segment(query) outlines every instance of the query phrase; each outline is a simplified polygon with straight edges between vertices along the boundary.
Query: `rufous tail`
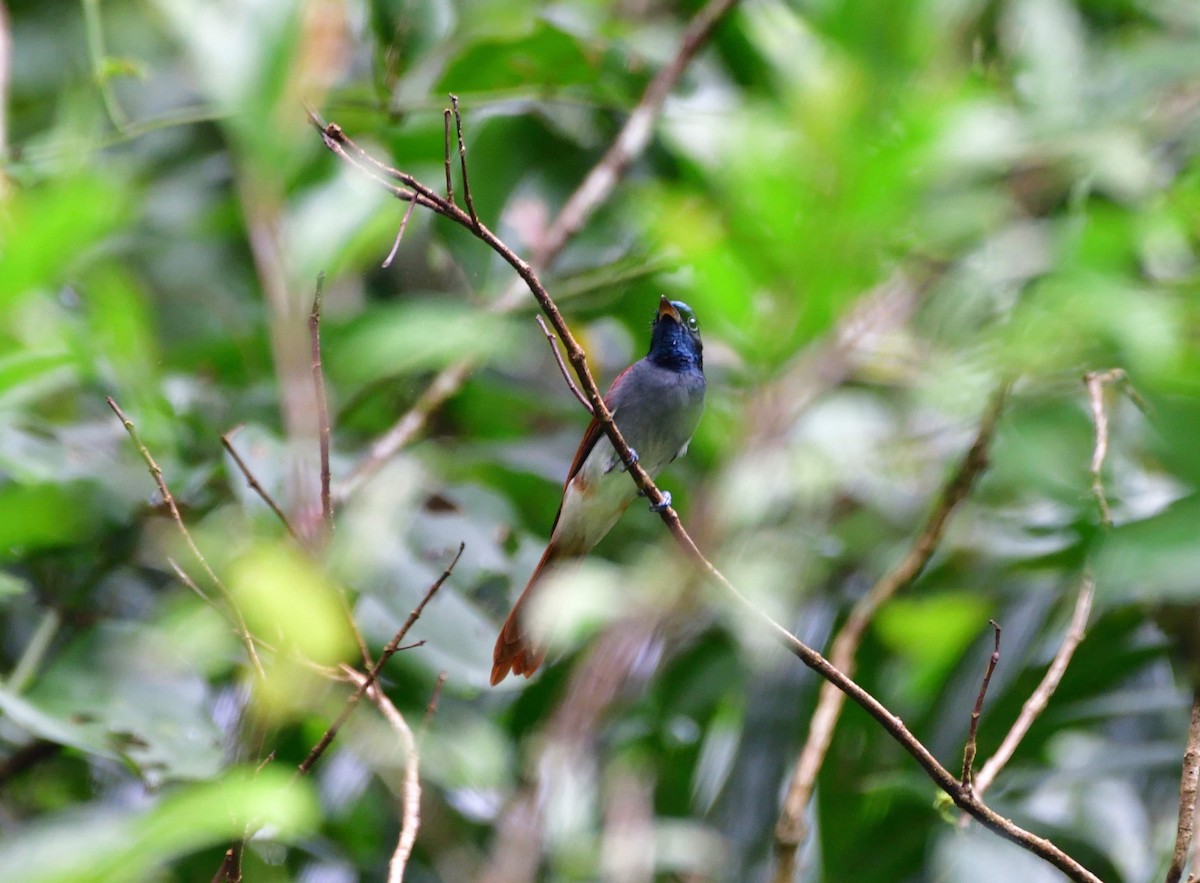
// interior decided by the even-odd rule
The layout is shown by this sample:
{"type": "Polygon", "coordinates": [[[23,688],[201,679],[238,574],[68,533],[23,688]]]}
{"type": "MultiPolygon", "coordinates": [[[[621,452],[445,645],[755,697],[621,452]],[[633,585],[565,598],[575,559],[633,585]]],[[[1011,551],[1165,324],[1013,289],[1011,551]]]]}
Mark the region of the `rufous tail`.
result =
{"type": "Polygon", "coordinates": [[[494,663],[490,680],[494,687],[510,673],[529,677],[541,666],[546,653],[545,649],[534,645],[522,620],[524,607],[547,567],[554,561],[561,557],[553,541],[547,547],[524,589],[512,608],[501,629],[494,650],[494,663]]]}

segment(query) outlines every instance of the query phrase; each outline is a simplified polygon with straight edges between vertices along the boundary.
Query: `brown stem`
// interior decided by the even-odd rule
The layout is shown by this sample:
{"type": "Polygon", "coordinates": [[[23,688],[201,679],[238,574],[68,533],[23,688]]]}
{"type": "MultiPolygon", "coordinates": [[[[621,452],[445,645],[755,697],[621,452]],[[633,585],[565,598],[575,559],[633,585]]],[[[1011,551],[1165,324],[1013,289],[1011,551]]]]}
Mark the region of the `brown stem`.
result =
{"type": "Polygon", "coordinates": [[[322,513],[327,533],[334,530],[333,512],[330,489],[330,450],[331,430],[321,357],[320,334],[320,311],[325,275],[322,271],[317,278],[316,288],[308,322],[311,350],[311,368],[318,419],[320,467],[320,497],[322,513]]]}
{"type": "Polygon", "coordinates": [[[1178,883],[1185,869],[1194,834],[1197,806],[1198,783],[1200,779],[1200,689],[1194,693],[1188,734],[1182,767],[1177,833],[1171,864],[1165,879],[1166,883],[1178,883]]]}
{"type": "Polygon", "coordinates": [[[961,784],[966,788],[972,788],[972,778],[973,766],[977,751],[977,732],[983,704],[991,678],[1000,657],[1001,626],[994,620],[988,620],[994,631],[994,649],[990,656],[970,720],[968,739],[965,747],[961,779],[961,784]]]}

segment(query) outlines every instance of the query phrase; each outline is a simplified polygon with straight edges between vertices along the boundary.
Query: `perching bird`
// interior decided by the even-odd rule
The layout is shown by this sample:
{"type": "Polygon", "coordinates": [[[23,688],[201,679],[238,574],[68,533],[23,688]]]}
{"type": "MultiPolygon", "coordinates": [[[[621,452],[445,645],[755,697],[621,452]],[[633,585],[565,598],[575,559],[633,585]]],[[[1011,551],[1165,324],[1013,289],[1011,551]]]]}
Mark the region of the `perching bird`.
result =
{"type": "MultiPolygon", "coordinates": [[[[604,399],[617,425],[642,467],[653,477],[686,449],[703,409],[705,390],[701,340],[697,321],[688,305],[662,297],[654,320],[649,353],[615,377],[604,399]]],[[[639,492],[596,418],[587,428],[570,467],[548,545],[525,588],[506,619],[495,646],[491,683],[496,685],[511,672],[528,677],[542,664],[546,650],[533,644],[522,616],[536,586],[555,563],[586,554],[604,537],[639,492]]],[[[669,495],[664,493],[663,508],[671,503],[669,495]]]]}

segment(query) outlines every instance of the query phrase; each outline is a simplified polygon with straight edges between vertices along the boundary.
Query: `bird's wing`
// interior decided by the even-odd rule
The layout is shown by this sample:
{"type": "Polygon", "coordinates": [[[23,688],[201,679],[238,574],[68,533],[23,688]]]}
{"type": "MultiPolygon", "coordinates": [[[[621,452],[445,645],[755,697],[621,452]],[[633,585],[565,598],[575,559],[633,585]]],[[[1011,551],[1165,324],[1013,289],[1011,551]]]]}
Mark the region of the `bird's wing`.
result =
{"type": "MultiPolygon", "coordinates": [[[[604,431],[598,419],[593,417],[586,429],[570,466],[564,484],[564,495],[599,440],[604,437],[604,431]]],[[[623,380],[635,366],[630,365],[614,378],[605,395],[605,403],[616,418],[618,396],[614,394],[623,380]]],[[[562,506],[561,501],[551,529],[551,535],[561,516],[562,506]]]]}

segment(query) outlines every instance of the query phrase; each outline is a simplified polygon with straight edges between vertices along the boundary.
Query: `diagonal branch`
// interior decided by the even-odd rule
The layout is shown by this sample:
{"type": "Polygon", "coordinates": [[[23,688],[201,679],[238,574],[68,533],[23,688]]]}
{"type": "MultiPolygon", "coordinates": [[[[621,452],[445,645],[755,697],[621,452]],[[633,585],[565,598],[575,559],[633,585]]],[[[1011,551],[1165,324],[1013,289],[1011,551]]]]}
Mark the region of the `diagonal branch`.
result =
{"type": "MultiPolygon", "coordinates": [[[[656,73],[607,152],[581,182],[543,234],[530,264],[539,272],[551,265],[566,245],[610,197],[634,161],[646,150],[665,101],[694,57],[709,38],[721,18],[734,7],[739,0],[710,0],[690,22],[671,61],[656,73]]],[[[462,360],[442,370],[413,405],[371,447],[349,477],[333,493],[335,503],[343,502],[385,463],[420,433],[432,413],[461,388],[476,365],[472,360],[462,360]]],[[[490,307],[500,313],[515,311],[525,303],[525,287],[518,278],[490,307]]],[[[444,112],[445,146],[446,202],[454,203],[451,175],[451,108],[444,112]]],[[[437,210],[423,194],[409,201],[437,210]]],[[[381,181],[379,170],[363,170],[372,177],[381,181]]],[[[340,156],[340,146],[325,143],[340,156]]]]}
{"type": "MultiPolygon", "coordinates": [[[[898,565],[879,580],[854,606],[832,644],[830,658],[834,666],[852,676],[855,668],[855,656],[867,629],[879,608],[898,592],[912,584],[924,569],[939,543],[951,515],[970,490],[979,474],[987,465],[988,452],[1007,396],[1008,384],[1002,384],[994,393],[973,440],[956,471],[943,489],[937,503],[905,556],[898,565]]],[[[807,836],[804,815],[845,703],[846,694],[830,682],[822,685],[816,709],[811,720],[808,737],[797,761],[775,831],[776,866],[776,883],[793,880],[797,849],[807,836]]]]}
{"type": "Polygon", "coordinates": [[[609,439],[638,490],[654,505],[676,542],[697,567],[764,625],[790,652],[861,706],[913,757],[935,783],[951,797],[955,804],[993,831],[1041,857],[1072,879],[1086,883],[1100,883],[1098,878],[1051,842],[1025,830],[987,807],[933,756],[891,711],[831,663],[754,605],[704,555],[652,479],[632,455],[587,365],[585,352],[571,332],[559,309],[540,280],[535,270],[487,227],[456,206],[451,205],[409,175],[374,161],[357,160],[363,153],[337,125],[323,123],[313,118],[330,150],[367,171],[373,171],[383,177],[387,189],[404,202],[418,199],[437,213],[467,229],[517,272],[537,301],[558,336],[599,425],[609,439]]]}
{"type": "Polygon", "coordinates": [[[260,676],[265,678],[265,673],[255,647],[254,640],[230,590],[216,574],[195,542],[182,517],[175,500],[166,483],[163,472],[142,440],[134,424],[125,414],[113,397],[109,396],[105,400],[121,422],[147,466],[170,513],[191,553],[200,564],[212,583],[220,589],[236,621],[238,632],[242,639],[250,659],[260,676]]]}

